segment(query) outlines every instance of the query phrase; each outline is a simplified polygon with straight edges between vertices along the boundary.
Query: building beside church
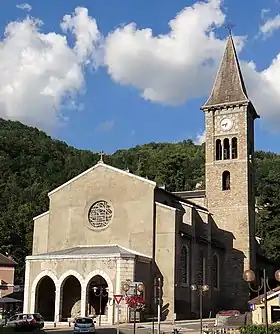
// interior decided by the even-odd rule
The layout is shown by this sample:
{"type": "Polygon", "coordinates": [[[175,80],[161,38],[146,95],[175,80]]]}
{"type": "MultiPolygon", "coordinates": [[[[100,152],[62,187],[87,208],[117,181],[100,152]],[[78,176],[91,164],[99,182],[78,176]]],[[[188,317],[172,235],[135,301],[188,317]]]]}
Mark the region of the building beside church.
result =
{"type": "MultiPolygon", "coordinates": [[[[163,301],[162,308],[163,318],[169,320],[194,317],[199,314],[199,298],[197,292],[190,289],[190,284],[207,284],[211,287],[204,298],[204,316],[222,309],[245,309],[249,298],[248,287],[242,278],[243,272],[248,268],[256,269],[254,170],[254,120],[259,117],[247,94],[237,57],[232,37],[229,35],[221,64],[210,97],[201,108],[205,114],[206,139],[205,146],[205,190],[187,191],[171,193],[160,187],[154,182],[108,165],[102,161],[49,193],[49,210],[34,219],[33,255],[26,257],[24,312],[40,312],[47,321],[61,322],[79,315],[99,314],[101,305],[102,321],[111,324],[117,320],[112,295],[122,293],[122,285],[126,280],[145,283],[145,298],[148,302],[146,315],[152,315],[154,290],[153,283],[156,276],[163,279],[163,301]],[[98,297],[102,291],[103,298],[98,297]]],[[[126,305],[122,303],[121,321],[127,321],[126,305]]]]}
{"type": "Polygon", "coordinates": [[[4,297],[12,293],[14,289],[14,275],[16,262],[9,256],[5,256],[5,255],[0,253],[0,298],[4,297]]]}

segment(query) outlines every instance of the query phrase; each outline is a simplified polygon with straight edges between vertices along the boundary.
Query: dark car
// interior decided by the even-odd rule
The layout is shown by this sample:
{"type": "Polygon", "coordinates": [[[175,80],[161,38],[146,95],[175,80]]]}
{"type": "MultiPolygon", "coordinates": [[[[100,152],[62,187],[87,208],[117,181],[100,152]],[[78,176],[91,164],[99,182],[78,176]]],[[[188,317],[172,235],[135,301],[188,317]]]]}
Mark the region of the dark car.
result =
{"type": "Polygon", "coordinates": [[[6,327],[12,327],[17,329],[28,330],[42,329],[44,326],[44,322],[43,318],[39,313],[27,314],[19,313],[21,314],[16,314],[7,320],[6,327]]]}
{"type": "Polygon", "coordinates": [[[95,333],[95,321],[92,320],[94,319],[87,317],[80,317],[76,319],[74,323],[74,333],[88,332],[95,333]]]}

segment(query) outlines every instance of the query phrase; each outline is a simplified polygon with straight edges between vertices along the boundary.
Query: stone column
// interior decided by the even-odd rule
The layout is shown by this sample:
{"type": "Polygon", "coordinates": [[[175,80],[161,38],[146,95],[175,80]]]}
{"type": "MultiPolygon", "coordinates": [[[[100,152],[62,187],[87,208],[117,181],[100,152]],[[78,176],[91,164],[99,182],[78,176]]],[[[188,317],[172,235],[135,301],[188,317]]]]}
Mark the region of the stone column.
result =
{"type": "MultiPolygon", "coordinates": [[[[133,282],[135,278],[135,264],[134,259],[128,259],[130,260],[120,258],[117,263],[116,284],[116,294],[124,294],[124,291],[122,291],[122,283],[126,281],[126,280],[130,280],[133,282]]],[[[120,322],[129,322],[129,309],[124,300],[121,303],[121,307],[120,322]]]]}
{"type": "Polygon", "coordinates": [[[36,290],[32,290],[31,292],[30,299],[30,313],[35,313],[36,296],[36,290]]]}
{"type": "Polygon", "coordinates": [[[55,309],[54,322],[56,323],[60,321],[61,317],[61,308],[62,304],[61,295],[61,285],[59,283],[56,285],[55,298],[55,309]]]}
{"type": "Polygon", "coordinates": [[[86,310],[87,296],[87,289],[85,285],[82,285],[81,288],[81,315],[83,318],[86,314],[86,310]]]}
{"type": "Polygon", "coordinates": [[[30,277],[30,261],[28,260],[26,260],[25,274],[24,291],[24,302],[23,311],[24,313],[28,313],[29,303],[30,303],[29,299],[29,295],[30,277]]]}
{"type": "Polygon", "coordinates": [[[108,325],[113,325],[114,323],[114,302],[113,304],[114,296],[114,291],[110,291],[109,289],[108,294],[108,313],[107,317],[108,325]]]}

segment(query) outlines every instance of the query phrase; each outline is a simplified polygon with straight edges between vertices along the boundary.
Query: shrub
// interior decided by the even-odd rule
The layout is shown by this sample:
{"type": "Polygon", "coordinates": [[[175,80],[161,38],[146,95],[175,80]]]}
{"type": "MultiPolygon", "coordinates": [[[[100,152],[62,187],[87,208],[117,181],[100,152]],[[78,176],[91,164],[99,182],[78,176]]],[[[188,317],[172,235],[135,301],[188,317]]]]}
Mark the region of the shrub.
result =
{"type": "MultiPolygon", "coordinates": [[[[240,328],[240,334],[266,334],[265,327],[264,325],[247,325],[240,328]]],[[[269,325],[268,329],[268,333],[271,334],[280,334],[280,325],[269,325]]]]}

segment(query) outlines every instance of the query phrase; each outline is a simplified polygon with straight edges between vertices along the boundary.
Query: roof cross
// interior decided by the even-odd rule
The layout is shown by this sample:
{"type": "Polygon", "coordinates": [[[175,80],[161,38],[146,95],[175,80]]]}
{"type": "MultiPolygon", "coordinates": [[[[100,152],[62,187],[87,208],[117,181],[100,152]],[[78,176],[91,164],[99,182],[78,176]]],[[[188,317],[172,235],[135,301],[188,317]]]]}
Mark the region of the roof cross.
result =
{"type": "Polygon", "coordinates": [[[228,21],[225,25],[226,28],[228,29],[230,37],[232,34],[232,30],[235,26],[235,24],[234,24],[230,21],[228,21]]]}
{"type": "Polygon", "coordinates": [[[104,161],[103,162],[103,157],[105,154],[103,151],[103,150],[99,153],[100,157],[99,163],[103,163],[104,161]]]}

